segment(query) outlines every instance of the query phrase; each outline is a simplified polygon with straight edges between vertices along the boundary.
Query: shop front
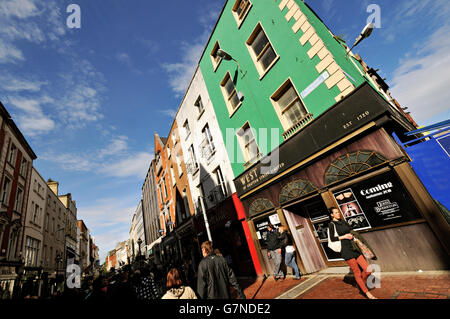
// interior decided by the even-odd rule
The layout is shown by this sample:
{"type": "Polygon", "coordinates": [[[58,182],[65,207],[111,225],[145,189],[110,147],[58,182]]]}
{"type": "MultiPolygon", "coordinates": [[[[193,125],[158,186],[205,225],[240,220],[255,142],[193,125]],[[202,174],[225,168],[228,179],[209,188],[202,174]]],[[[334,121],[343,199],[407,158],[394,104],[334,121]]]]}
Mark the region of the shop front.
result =
{"type": "Polygon", "coordinates": [[[403,131],[409,128],[389,108],[386,102],[367,86],[363,86],[318,118],[297,135],[288,140],[279,147],[277,166],[273,174],[261,174],[262,161],[235,179],[235,184],[244,209],[264,274],[272,274],[273,262],[267,256],[265,244],[267,223],[287,226],[294,240],[297,253],[297,263],[302,273],[312,273],[331,266],[346,265],[339,255],[327,247],[328,208],[335,207],[339,209],[343,218],[369,241],[378,258],[375,262],[384,271],[421,270],[440,270],[449,268],[448,241],[449,237],[449,227],[433,200],[411,168],[408,156],[392,137],[393,130],[403,131]]]}
{"type": "MultiPolygon", "coordinates": [[[[207,211],[207,217],[214,248],[219,250],[233,270],[237,276],[252,276],[255,274],[246,239],[240,221],[237,220],[237,216],[233,201],[231,196],[220,203],[215,207],[207,211]]],[[[198,240],[200,244],[208,239],[203,215],[197,215],[195,218],[198,240]]]]}

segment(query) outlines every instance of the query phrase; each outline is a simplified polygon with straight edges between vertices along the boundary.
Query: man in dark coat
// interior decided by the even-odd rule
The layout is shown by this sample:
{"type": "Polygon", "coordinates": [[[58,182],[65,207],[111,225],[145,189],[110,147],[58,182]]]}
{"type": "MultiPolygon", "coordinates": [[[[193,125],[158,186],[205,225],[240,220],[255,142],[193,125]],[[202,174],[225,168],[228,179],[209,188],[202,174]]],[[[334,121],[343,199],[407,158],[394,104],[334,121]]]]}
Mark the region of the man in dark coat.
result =
{"type": "Polygon", "coordinates": [[[273,277],[276,280],[280,279],[282,280],[284,279],[284,275],[281,269],[282,257],[280,234],[278,232],[270,222],[267,226],[267,235],[266,242],[268,253],[268,257],[273,259],[274,264],[273,277]]]}
{"type": "Polygon", "coordinates": [[[240,298],[245,299],[246,298],[238,283],[233,271],[228,265],[225,259],[221,256],[215,254],[212,245],[211,241],[206,241],[201,245],[203,258],[199,265],[198,272],[198,279],[197,286],[198,294],[201,299],[230,299],[230,293],[229,288],[232,287],[237,291],[240,298]]]}

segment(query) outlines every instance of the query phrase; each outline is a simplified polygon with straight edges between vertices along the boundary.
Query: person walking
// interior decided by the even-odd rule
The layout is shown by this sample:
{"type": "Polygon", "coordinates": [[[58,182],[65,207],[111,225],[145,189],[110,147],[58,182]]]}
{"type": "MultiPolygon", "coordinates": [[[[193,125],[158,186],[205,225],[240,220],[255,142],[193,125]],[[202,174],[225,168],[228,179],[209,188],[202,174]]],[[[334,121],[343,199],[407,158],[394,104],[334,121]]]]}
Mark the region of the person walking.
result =
{"type": "Polygon", "coordinates": [[[273,259],[274,263],[273,277],[275,281],[281,279],[279,280],[284,280],[284,275],[281,268],[282,256],[281,244],[280,235],[278,231],[274,227],[270,222],[267,226],[267,230],[268,230],[266,242],[268,253],[268,257],[273,259]]]}
{"type": "Polygon", "coordinates": [[[368,299],[377,299],[368,290],[366,283],[367,279],[371,273],[366,270],[369,266],[366,260],[360,251],[354,248],[354,245],[352,244],[353,236],[351,233],[352,229],[348,223],[342,219],[338,209],[333,207],[328,210],[332,220],[328,226],[330,241],[334,242],[339,241],[341,242],[341,250],[340,252],[341,256],[347,263],[350,267],[354,275],[356,282],[368,299]],[[336,230],[337,236],[334,234],[336,230]],[[362,268],[362,273],[360,268],[360,267],[362,268]]]}
{"type": "Polygon", "coordinates": [[[230,299],[230,287],[233,287],[237,292],[241,299],[246,299],[245,295],[240,287],[232,269],[228,265],[224,257],[215,254],[211,241],[206,241],[201,244],[202,253],[204,258],[201,261],[198,268],[198,277],[197,288],[198,294],[201,299],[230,299]]]}
{"type": "Polygon", "coordinates": [[[183,285],[180,274],[177,268],[172,268],[168,273],[167,277],[167,281],[166,285],[167,291],[161,299],[197,299],[195,292],[188,286],[183,285]]]}
{"type": "Polygon", "coordinates": [[[286,266],[288,266],[292,268],[295,276],[295,280],[299,280],[301,278],[302,274],[301,274],[297,264],[296,261],[295,255],[295,251],[292,238],[287,229],[286,226],[280,226],[279,228],[280,234],[281,248],[285,250],[285,262],[286,266]]]}

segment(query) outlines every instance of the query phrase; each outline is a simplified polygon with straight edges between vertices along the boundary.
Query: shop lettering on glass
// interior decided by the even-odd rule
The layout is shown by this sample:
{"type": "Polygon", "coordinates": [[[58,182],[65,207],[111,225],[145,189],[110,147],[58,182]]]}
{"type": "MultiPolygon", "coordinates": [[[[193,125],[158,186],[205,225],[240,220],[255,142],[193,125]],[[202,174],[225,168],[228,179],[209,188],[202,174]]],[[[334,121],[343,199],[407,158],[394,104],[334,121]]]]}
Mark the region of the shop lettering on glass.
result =
{"type": "MultiPolygon", "coordinates": [[[[364,111],[356,116],[355,120],[356,122],[360,121],[369,115],[370,115],[370,112],[368,111],[364,111]]],[[[343,129],[347,129],[353,125],[354,124],[354,120],[350,120],[352,121],[349,121],[343,125],[343,129]]]]}

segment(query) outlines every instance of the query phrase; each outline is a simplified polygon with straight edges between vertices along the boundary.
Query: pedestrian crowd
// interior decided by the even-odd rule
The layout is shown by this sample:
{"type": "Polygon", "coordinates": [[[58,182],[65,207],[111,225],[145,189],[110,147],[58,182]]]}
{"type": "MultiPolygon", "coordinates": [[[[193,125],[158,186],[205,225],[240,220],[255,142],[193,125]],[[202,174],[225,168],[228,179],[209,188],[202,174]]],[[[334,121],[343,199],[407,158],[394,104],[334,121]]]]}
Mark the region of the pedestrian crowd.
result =
{"type": "Polygon", "coordinates": [[[104,301],[122,301],[168,299],[230,299],[235,295],[244,300],[245,296],[232,269],[217,249],[213,250],[212,242],[208,241],[202,244],[203,259],[199,264],[196,281],[194,275],[186,268],[186,264],[177,268],[171,263],[167,264],[168,270],[166,277],[154,264],[150,265],[143,263],[138,267],[126,265],[116,272],[114,268],[106,275],[101,275],[95,279],[90,278],[84,281],[81,288],[67,289],[62,293],[56,292],[51,298],[55,300],[104,301]]]}

